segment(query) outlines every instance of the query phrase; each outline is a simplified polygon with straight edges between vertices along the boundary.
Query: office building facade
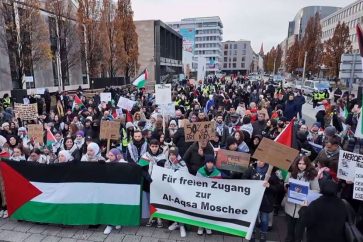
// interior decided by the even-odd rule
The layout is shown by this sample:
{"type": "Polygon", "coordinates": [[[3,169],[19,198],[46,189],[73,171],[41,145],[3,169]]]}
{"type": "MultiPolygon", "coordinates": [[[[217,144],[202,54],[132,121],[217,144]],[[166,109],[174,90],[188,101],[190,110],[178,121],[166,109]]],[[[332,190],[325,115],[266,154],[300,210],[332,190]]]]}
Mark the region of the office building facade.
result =
{"type": "MultiPolygon", "coordinates": [[[[183,36],[183,50],[191,52],[195,56],[202,57],[207,59],[206,72],[209,73],[215,73],[219,72],[222,68],[222,47],[223,25],[220,17],[216,16],[214,17],[202,17],[182,19],[181,21],[173,22],[169,22],[168,25],[183,36]]],[[[194,69],[198,69],[197,67],[194,69]]]]}
{"type": "Polygon", "coordinates": [[[139,53],[138,62],[140,66],[138,72],[140,72],[147,68],[149,72],[149,79],[147,83],[149,89],[152,89],[155,84],[160,83],[169,82],[178,78],[179,74],[183,74],[182,55],[183,47],[182,43],[183,41],[182,36],[160,20],[146,20],[144,21],[134,21],[136,28],[136,32],[138,36],[138,43],[139,53]]]}
{"type": "Polygon", "coordinates": [[[229,74],[238,74],[242,75],[249,74],[254,58],[254,53],[251,46],[251,42],[247,40],[240,40],[238,41],[230,41],[222,42],[223,50],[222,68],[222,72],[229,74]]]}

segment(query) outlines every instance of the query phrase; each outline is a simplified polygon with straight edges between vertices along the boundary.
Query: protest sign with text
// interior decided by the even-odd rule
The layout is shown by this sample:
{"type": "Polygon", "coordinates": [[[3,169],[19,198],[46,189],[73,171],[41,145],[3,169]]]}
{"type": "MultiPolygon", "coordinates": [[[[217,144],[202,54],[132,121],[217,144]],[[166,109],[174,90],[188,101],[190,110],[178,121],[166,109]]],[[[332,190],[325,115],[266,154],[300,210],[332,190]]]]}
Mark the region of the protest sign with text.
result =
{"type": "Polygon", "coordinates": [[[363,201],[363,161],[360,161],[356,163],[355,174],[354,182],[353,195],[353,199],[359,200],[363,201]]]}
{"type": "Polygon", "coordinates": [[[31,120],[36,120],[38,117],[38,110],[37,105],[36,103],[32,104],[26,104],[14,103],[14,111],[20,119],[28,121],[31,120]]]}
{"type": "Polygon", "coordinates": [[[291,148],[287,146],[274,141],[267,138],[263,138],[252,157],[254,158],[266,162],[273,166],[277,167],[284,170],[288,170],[290,166],[297,156],[298,156],[299,152],[298,150],[291,148]]]}
{"type": "Polygon", "coordinates": [[[215,137],[215,123],[213,122],[194,122],[192,123],[188,123],[184,125],[185,142],[189,142],[202,141],[214,139],[215,137]]]}
{"type": "Polygon", "coordinates": [[[215,179],[192,176],[188,172],[182,171],[175,172],[170,169],[154,166],[152,174],[152,179],[150,197],[151,212],[152,216],[178,222],[206,228],[243,237],[250,239],[251,237],[264,192],[263,181],[251,180],[231,180],[215,179]]]}
{"type": "Polygon", "coordinates": [[[221,149],[219,149],[218,152],[217,157],[216,166],[221,169],[226,170],[238,172],[243,172],[248,168],[250,161],[250,154],[246,153],[232,151],[221,149]]]}
{"type": "Polygon", "coordinates": [[[339,156],[339,160],[337,173],[337,177],[340,179],[348,181],[354,181],[355,171],[357,162],[363,162],[363,155],[358,154],[342,150],[341,149],[339,156]]]}
{"type": "Polygon", "coordinates": [[[155,103],[158,105],[164,104],[168,104],[172,103],[171,94],[171,84],[156,84],[155,87],[155,103]]]}
{"type": "Polygon", "coordinates": [[[105,93],[100,93],[100,98],[101,102],[105,102],[107,103],[111,101],[112,100],[111,95],[112,94],[107,92],[105,93]]]}
{"type": "Polygon", "coordinates": [[[103,121],[101,122],[100,131],[100,139],[113,140],[118,140],[120,137],[120,122],[116,121],[103,121]]]}
{"type": "Polygon", "coordinates": [[[41,124],[30,124],[27,126],[28,130],[28,134],[29,138],[33,138],[36,142],[43,143],[43,125],[41,124]]]}
{"type": "Polygon", "coordinates": [[[126,98],[122,97],[120,97],[117,105],[118,107],[126,110],[131,111],[133,107],[136,103],[136,102],[126,98]]]}

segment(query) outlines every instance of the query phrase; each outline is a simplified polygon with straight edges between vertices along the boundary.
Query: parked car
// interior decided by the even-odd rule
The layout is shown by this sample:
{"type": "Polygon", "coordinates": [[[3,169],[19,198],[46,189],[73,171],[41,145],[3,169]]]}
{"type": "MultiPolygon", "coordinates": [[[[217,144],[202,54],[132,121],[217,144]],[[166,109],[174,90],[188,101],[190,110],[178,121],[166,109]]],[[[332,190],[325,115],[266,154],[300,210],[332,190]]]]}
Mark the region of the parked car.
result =
{"type": "Polygon", "coordinates": [[[301,89],[305,95],[313,95],[311,94],[315,91],[320,91],[329,90],[330,86],[330,82],[328,81],[307,80],[306,80],[301,87],[301,89]]]}

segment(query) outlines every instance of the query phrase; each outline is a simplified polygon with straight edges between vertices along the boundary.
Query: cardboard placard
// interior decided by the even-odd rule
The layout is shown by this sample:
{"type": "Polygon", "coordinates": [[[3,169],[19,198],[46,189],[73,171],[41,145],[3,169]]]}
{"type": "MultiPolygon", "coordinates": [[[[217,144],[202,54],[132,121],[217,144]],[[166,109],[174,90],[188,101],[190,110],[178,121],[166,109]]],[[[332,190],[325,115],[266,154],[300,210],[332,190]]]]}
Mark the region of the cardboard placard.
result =
{"type": "Polygon", "coordinates": [[[250,161],[250,154],[246,153],[239,152],[226,150],[222,149],[219,149],[217,156],[216,166],[221,169],[226,170],[238,172],[243,172],[248,168],[250,161]]]}
{"type": "Polygon", "coordinates": [[[111,95],[112,94],[108,92],[106,93],[100,93],[100,101],[103,102],[107,103],[111,101],[112,100],[111,95]]]}
{"type": "Polygon", "coordinates": [[[299,152],[298,150],[292,148],[282,144],[276,142],[267,138],[263,138],[253,155],[253,158],[267,162],[269,164],[284,170],[288,170],[290,166],[297,156],[298,156],[299,152]]]}
{"type": "Polygon", "coordinates": [[[100,132],[100,139],[112,140],[116,140],[120,139],[120,127],[121,123],[116,121],[101,121],[100,132]]]}
{"type": "Polygon", "coordinates": [[[213,122],[209,121],[207,122],[200,122],[188,123],[184,125],[184,129],[185,139],[186,142],[191,142],[200,141],[211,140],[215,138],[215,123],[213,122]]]}
{"type": "Polygon", "coordinates": [[[25,120],[34,120],[38,118],[38,111],[37,104],[25,104],[15,103],[14,106],[14,111],[20,119],[25,120]]]}
{"type": "Polygon", "coordinates": [[[29,138],[34,138],[36,142],[42,143],[44,142],[43,137],[43,125],[41,124],[30,124],[26,127],[28,127],[28,134],[29,138]]]}
{"type": "Polygon", "coordinates": [[[164,104],[168,104],[172,103],[171,96],[171,84],[156,84],[155,87],[155,103],[158,105],[164,104]]]}

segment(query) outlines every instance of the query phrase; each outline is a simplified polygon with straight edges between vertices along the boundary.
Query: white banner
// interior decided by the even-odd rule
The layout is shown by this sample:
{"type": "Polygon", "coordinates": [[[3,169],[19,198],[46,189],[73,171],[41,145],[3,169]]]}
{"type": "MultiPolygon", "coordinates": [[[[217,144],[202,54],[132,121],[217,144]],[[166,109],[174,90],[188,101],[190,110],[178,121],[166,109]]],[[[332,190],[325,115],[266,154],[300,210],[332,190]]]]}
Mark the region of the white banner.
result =
{"type": "Polygon", "coordinates": [[[112,98],[111,97],[111,93],[100,93],[100,98],[101,102],[106,102],[106,103],[110,102],[112,98]]]}
{"type": "Polygon", "coordinates": [[[337,173],[337,177],[340,179],[348,181],[354,181],[356,166],[357,162],[363,162],[363,155],[341,150],[339,156],[339,160],[337,173]]]}
{"type": "Polygon", "coordinates": [[[155,103],[158,105],[164,104],[168,104],[172,103],[171,96],[171,84],[156,84],[155,87],[155,103]]]}
{"type": "Polygon", "coordinates": [[[176,172],[170,169],[154,166],[152,174],[152,179],[150,196],[151,212],[153,217],[158,217],[170,220],[223,232],[250,239],[251,237],[264,192],[263,181],[249,180],[229,180],[205,178],[192,176],[187,172],[180,171],[176,172]]]}
{"type": "Polygon", "coordinates": [[[122,97],[120,97],[117,105],[119,108],[126,109],[126,110],[131,111],[133,107],[136,103],[136,101],[133,101],[129,99],[122,97]]]}

